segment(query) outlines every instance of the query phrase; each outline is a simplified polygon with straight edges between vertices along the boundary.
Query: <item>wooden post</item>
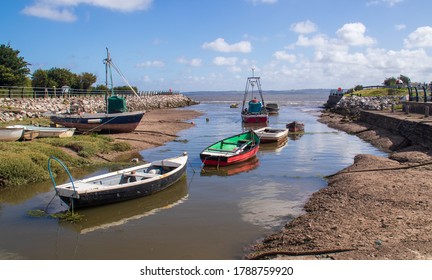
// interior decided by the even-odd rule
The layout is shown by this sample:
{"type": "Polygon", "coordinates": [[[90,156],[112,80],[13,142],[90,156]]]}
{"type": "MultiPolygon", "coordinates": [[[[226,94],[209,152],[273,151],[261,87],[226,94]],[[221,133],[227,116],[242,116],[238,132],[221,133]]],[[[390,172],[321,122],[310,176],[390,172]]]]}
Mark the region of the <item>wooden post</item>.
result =
{"type": "Polygon", "coordinates": [[[409,114],[409,108],[410,110],[409,106],[410,105],[405,105],[405,114],[409,114]]]}
{"type": "Polygon", "coordinates": [[[429,106],[426,106],[425,109],[425,117],[429,117],[429,108],[430,110],[429,106]]]}

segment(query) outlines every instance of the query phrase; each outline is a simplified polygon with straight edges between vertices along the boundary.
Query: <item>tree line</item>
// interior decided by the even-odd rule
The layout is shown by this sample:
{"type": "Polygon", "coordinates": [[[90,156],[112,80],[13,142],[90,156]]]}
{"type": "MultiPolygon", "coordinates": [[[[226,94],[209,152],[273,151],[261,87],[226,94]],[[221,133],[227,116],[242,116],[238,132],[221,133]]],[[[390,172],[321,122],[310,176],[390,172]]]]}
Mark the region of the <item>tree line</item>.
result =
{"type": "MultiPolygon", "coordinates": [[[[71,72],[70,69],[54,67],[48,70],[38,69],[31,74],[29,67],[31,64],[25,61],[24,57],[20,56],[20,51],[14,49],[8,44],[0,44],[0,86],[14,86],[50,88],[54,87],[59,88],[66,86],[83,91],[98,90],[105,90],[107,89],[106,85],[98,85],[94,88],[93,85],[97,80],[97,76],[91,73],[85,72],[78,74],[71,72]]],[[[115,87],[116,90],[129,90],[128,86],[122,86],[120,87],[115,87]]],[[[136,87],[133,88],[137,91],[136,87]]]]}

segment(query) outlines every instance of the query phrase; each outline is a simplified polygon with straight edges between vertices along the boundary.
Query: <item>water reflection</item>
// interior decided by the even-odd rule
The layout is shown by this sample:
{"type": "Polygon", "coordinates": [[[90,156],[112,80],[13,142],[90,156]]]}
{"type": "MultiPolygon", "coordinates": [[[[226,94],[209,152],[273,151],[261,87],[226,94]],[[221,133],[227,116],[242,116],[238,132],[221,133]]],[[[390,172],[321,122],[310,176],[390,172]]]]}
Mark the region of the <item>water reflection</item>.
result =
{"type": "Polygon", "coordinates": [[[82,234],[100,230],[108,229],[112,227],[119,226],[133,220],[137,220],[142,218],[173,207],[187,200],[188,194],[187,180],[185,176],[169,188],[165,190],[149,196],[118,203],[97,207],[79,210],[79,214],[85,216],[82,221],[77,223],[61,222],[61,226],[72,229],[82,234]]]}
{"type": "Polygon", "coordinates": [[[277,155],[281,154],[282,150],[288,145],[288,137],[286,140],[282,142],[268,143],[261,143],[260,146],[259,152],[262,153],[273,153],[277,155]]]}

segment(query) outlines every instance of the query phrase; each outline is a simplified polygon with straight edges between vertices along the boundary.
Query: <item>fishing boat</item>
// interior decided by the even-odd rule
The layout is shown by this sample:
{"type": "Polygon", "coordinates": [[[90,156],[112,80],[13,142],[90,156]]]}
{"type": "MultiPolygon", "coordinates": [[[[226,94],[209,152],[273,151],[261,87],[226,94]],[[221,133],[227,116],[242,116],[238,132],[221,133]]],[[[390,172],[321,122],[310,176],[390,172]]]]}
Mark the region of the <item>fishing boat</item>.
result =
{"type": "Polygon", "coordinates": [[[144,115],[146,111],[127,112],[126,101],[125,99],[114,95],[113,85],[112,81],[111,68],[113,67],[128,85],[134,94],[138,96],[134,89],[130,85],[113,62],[107,48],[107,57],[104,61],[106,68],[106,87],[111,89],[109,98],[107,91],[105,100],[106,106],[106,111],[101,113],[87,113],[75,112],[71,114],[59,114],[51,115],[50,119],[53,123],[70,128],[74,128],[78,131],[84,133],[95,132],[118,133],[127,133],[136,129],[144,115]],[[111,79],[111,83],[109,83],[108,78],[109,76],[111,79]]]}
{"type": "Polygon", "coordinates": [[[188,157],[187,152],[182,155],[177,157],[159,160],[149,163],[83,179],[74,181],[65,165],[57,158],[51,156],[48,162],[48,167],[53,184],[57,195],[72,209],[113,203],[150,195],[168,188],[179,180],[185,174],[188,157]],[[51,160],[56,160],[63,166],[68,173],[71,182],[56,186],[51,170],[51,160]]]}
{"type": "MultiPolygon", "coordinates": [[[[62,138],[71,137],[73,136],[75,132],[75,128],[55,127],[45,127],[41,126],[25,125],[12,125],[7,127],[19,127],[24,129],[24,134],[28,133],[29,134],[31,133],[33,138],[34,137],[40,138],[53,137],[62,138]]],[[[32,140],[30,139],[25,139],[28,140],[32,140]]]]}
{"type": "Polygon", "coordinates": [[[286,140],[287,140],[288,134],[288,128],[282,129],[267,127],[257,129],[253,131],[259,136],[261,143],[282,142],[286,140]]]}
{"type": "Polygon", "coordinates": [[[292,122],[287,124],[286,127],[288,128],[289,132],[296,132],[294,133],[300,132],[304,132],[304,123],[295,121],[292,122]]]}
{"type": "Polygon", "coordinates": [[[22,138],[24,131],[24,129],[22,128],[0,128],[0,141],[8,141],[8,142],[12,141],[16,141],[22,138]]]}
{"type": "Polygon", "coordinates": [[[268,123],[268,114],[262,92],[260,81],[260,77],[254,77],[254,68],[252,68],[252,77],[248,77],[247,79],[243,101],[242,106],[242,110],[241,115],[243,123],[268,123]],[[255,96],[254,87],[257,86],[258,93],[260,100],[255,96]]]}
{"type": "Polygon", "coordinates": [[[269,114],[278,114],[279,112],[279,105],[276,103],[267,103],[266,105],[266,109],[269,114]]]}
{"type": "Polygon", "coordinates": [[[226,138],[215,143],[209,146],[203,150],[200,154],[200,159],[204,165],[213,166],[227,166],[232,164],[239,163],[245,161],[254,157],[259,149],[260,139],[256,133],[252,130],[226,138]]]}

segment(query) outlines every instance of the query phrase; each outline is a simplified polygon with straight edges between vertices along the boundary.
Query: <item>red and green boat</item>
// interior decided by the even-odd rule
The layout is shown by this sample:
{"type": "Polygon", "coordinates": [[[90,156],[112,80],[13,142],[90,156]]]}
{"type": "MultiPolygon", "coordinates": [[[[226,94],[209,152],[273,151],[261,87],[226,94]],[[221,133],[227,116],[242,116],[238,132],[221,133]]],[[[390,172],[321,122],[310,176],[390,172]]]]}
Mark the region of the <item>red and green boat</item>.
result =
{"type": "Polygon", "coordinates": [[[204,165],[213,166],[226,166],[238,163],[243,162],[254,157],[259,149],[260,139],[256,133],[252,130],[226,138],[215,143],[209,146],[203,150],[200,154],[200,158],[204,165]]]}

